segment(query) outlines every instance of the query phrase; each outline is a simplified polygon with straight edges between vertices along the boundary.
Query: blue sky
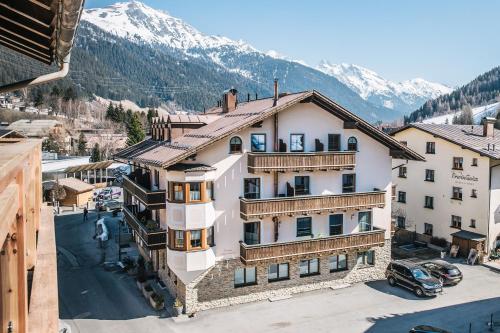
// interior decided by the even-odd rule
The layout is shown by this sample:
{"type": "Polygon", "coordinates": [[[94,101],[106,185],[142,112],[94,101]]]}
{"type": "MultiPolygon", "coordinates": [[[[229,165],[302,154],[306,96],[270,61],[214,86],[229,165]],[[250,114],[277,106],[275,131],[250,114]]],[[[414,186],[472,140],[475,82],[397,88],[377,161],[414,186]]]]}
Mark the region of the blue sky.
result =
{"type": "MultiPolygon", "coordinates": [[[[478,75],[500,64],[500,13],[500,1],[476,0],[420,0],[416,1],[398,0],[371,1],[365,0],[334,1],[330,0],[248,0],[143,0],[152,7],[165,10],[189,23],[202,32],[209,34],[223,35],[233,39],[242,39],[260,50],[266,51],[272,49],[293,59],[299,59],[314,66],[323,58],[335,63],[345,62],[359,64],[375,71],[389,79],[398,81],[416,77],[420,77],[454,86],[465,84],[478,75]]],[[[100,7],[116,2],[105,0],[86,0],[86,8],[100,7]]]]}

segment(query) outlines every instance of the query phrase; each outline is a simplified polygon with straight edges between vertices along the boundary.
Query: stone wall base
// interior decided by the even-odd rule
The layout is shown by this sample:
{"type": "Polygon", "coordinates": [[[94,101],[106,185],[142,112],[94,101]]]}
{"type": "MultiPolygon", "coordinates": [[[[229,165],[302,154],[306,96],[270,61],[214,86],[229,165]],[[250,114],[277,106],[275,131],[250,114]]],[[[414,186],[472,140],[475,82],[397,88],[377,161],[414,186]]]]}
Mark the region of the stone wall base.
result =
{"type": "MultiPolygon", "coordinates": [[[[245,266],[239,259],[225,260],[219,262],[211,269],[205,272],[193,281],[185,285],[174,276],[172,271],[168,277],[165,270],[160,272],[160,277],[164,279],[169,291],[183,302],[186,313],[192,313],[203,310],[263,300],[273,297],[282,297],[304,292],[333,287],[341,287],[356,283],[384,279],[387,266],[391,259],[391,240],[386,240],[384,246],[379,246],[369,249],[375,251],[375,266],[361,266],[356,263],[357,251],[348,251],[348,271],[330,273],[328,265],[328,256],[332,255],[319,256],[320,260],[320,275],[303,278],[298,275],[298,259],[280,261],[289,263],[289,280],[274,282],[269,282],[267,278],[267,270],[269,263],[261,263],[245,266]],[[257,267],[257,285],[234,288],[234,270],[238,267],[257,267]],[[175,277],[177,283],[172,283],[175,277]]],[[[308,257],[314,258],[316,256],[312,255],[308,257]]]]}

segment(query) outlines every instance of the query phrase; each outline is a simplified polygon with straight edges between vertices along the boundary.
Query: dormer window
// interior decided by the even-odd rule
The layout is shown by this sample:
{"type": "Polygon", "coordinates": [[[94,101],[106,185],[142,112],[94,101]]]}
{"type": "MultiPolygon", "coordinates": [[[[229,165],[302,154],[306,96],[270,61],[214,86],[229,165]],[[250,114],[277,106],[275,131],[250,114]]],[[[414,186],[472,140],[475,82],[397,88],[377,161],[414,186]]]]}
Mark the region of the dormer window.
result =
{"type": "Polygon", "coordinates": [[[234,137],[230,139],[230,149],[229,153],[232,154],[238,154],[242,153],[242,142],[241,138],[237,137],[234,137]]]}
{"type": "Polygon", "coordinates": [[[357,151],[358,149],[358,143],[356,138],[355,137],[351,137],[348,139],[347,146],[347,150],[350,151],[357,151]]]}

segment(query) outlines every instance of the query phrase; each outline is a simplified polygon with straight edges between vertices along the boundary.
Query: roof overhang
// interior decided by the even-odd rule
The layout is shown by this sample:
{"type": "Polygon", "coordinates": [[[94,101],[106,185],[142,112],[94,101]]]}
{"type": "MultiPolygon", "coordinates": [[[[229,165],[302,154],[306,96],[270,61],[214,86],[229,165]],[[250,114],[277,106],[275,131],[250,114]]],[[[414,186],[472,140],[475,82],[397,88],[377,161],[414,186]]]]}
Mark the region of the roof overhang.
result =
{"type": "MultiPolygon", "coordinates": [[[[55,64],[61,69],[66,69],[83,8],[84,0],[1,0],[0,5],[0,44],[17,52],[48,65],[55,64]]],[[[15,85],[12,90],[22,88],[15,85]]],[[[2,86],[0,91],[8,91],[2,86]]],[[[42,83],[47,81],[40,82],[36,81],[32,84],[42,83]]],[[[51,80],[59,78],[50,76],[51,80]]],[[[26,80],[30,82],[36,79],[26,80]]]]}

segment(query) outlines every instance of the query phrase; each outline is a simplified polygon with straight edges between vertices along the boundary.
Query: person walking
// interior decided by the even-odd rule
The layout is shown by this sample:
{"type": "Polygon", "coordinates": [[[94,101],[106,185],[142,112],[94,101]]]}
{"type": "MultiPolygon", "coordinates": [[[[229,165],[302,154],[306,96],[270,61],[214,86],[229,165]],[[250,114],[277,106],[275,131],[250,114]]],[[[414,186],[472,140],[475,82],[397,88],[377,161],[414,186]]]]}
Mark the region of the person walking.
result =
{"type": "Polygon", "coordinates": [[[84,222],[88,221],[88,211],[87,207],[84,207],[83,212],[83,220],[84,222]]]}

